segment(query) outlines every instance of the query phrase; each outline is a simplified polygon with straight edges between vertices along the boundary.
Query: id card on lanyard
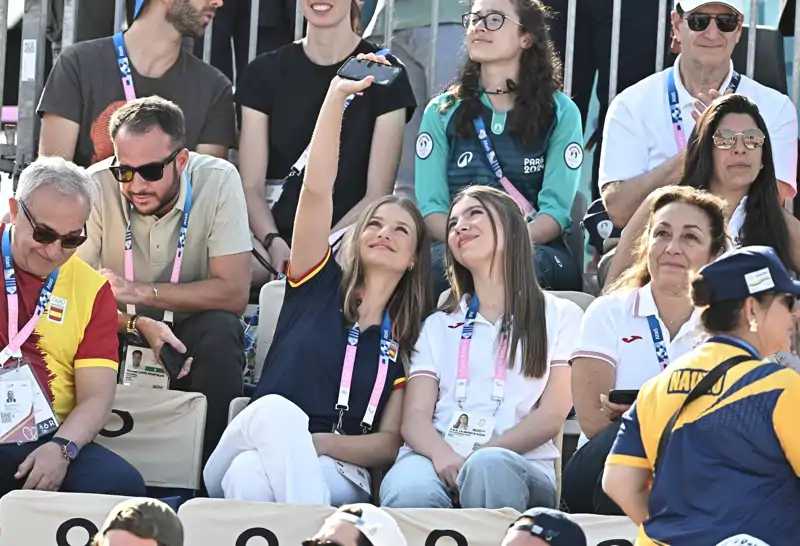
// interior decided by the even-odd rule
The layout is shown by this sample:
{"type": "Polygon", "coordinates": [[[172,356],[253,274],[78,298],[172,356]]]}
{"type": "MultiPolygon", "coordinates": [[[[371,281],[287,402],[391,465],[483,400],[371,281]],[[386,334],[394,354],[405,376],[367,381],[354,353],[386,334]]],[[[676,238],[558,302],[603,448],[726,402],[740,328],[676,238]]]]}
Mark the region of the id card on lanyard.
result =
{"type": "MultiPolygon", "coordinates": [[[[668,98],[675,140],[680,154],[686,147],[687,142],[683,123],[682,114],[677,87],[675,81],[674,67],[668,68],[668,98]]],[[[735,93],[741,80],[741,76],[734,70],[732,73],[731,80],[724,93],[735,93]]]]}
{"type": "Polygon", "coordinates": [[[59,424],[48,399],[44,396],[44,392],[27,359],[23,358],[21,348],[31,335],[48,306],[59,274],[58,268],[46,278],[32,316],[22,329],[18,330],[19,312],[19,295],[13,263],[11,248],[11,227],[7,225],[3,231],[1,251],[8,311],[8,344],[0,353],[0,442],[28,442],[37,440],[39,436],[55,431],[59,424]]]}
{"type": "MultiPolygon", "coordinates": [[[[380,400],[388,377],[389,361],[397,358],[397,347],[391,338],[391,323],[387,309],[385,310],[381,326],[381,336],[377,375],[367,407],[361,423],[363,435],[367,433],[372,429],[380,400]]],[[[345,354],[337,402],[335,408],[339,413],[338,423],[333,433],[342,434],[344,412],[349,411],[349,402],[356,355],[360,338],[360,329],[357,323],[350,330],[348,336],[348,343],[345,354]]],[[[346,478],[371,496],[371,481],[369,472],[364,468],[340,461],[335,461],[338,471],[346,478]]]]}
{"type": "MultiPolygon", "coordinates": [[[[288,175],[282,179],[266,179],[266,198],[269,208],[272,209],[279,200],[282,195],[285,184],[289,178],[301,176],[307,166],[311,143],[309,142],[297,161],[292,166],[288,175]]],[[[345,99],[344,108],[345,112],[356,96],[352,94],[345,99]]],[[[391,52],[387,49],[377,51],[376,55],[385,56],[391,52]]]]}
{"type": "Polygon", "coordinates": [[[491,400],[496,403],[495,411],[490,415],[463,410],[467,397],[467,388],[469,377],[469,352],[479,305],[477,295],[473,295],[468,308],[464,325],[462,327],[458,353],[455,398],[459,408],[454,412],[449,429],[445,435],[445,440],[461,457],[466,457],[481,445],[491,440],[494,429],[496,415],[504,399],[504,392],[507,373],[507,359],[508,337],[506,332],[501,332],[495,366],[491,400]]]}
{"type": "Polygon", "coordinates": [[[659,320],[655,315],[649,315],[647,318],[650,332],[654,347],[655,354],[657,358],[659,366],[662,371],[669,365],[670,361],[668,351],[659,320]]]}
{"type": "Polygon", "coordinates": [[[476,133],[484,151],[488,162],[492,170],[503,188],[512,198],[522,210],[526,217],[526,221],[530,221],[536,216],[537,212],[535,208],[510,181],[504,174],[500,166],[497,154],[494,150],[483,120],[481,116],[477,116],[473,122],[476,133]]]}

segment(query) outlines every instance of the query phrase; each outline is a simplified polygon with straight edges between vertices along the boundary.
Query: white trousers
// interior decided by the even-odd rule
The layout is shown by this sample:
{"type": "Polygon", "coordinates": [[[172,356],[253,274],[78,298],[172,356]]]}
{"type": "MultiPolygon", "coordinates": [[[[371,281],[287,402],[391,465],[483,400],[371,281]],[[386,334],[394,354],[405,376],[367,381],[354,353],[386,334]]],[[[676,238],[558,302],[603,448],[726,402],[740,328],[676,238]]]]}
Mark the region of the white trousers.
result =
{"type": "Polygon", "coordinates": [[[217,447],[206,464],[203,475],[209,497],[247,501],[340,506],[344,504],[369,502],[369,495],[338,472],[331,457],[317,455],[308,426],[308,417],[297,405],[278,395],[267,395],[247,406],[227,427],[217,447]]]}

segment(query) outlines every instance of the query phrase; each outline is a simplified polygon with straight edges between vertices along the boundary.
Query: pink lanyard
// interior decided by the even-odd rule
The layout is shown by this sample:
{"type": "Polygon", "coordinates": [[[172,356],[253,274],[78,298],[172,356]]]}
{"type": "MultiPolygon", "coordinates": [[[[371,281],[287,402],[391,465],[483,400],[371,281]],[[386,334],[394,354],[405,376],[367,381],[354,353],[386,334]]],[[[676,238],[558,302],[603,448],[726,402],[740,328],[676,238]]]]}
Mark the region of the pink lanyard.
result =
{"type": "MultiPolygon", "coordinates": [[[[462,329],[458,355],[458,362],[455,395],[456,400],[462,409],[467,397],[467,386],[469,374],[469,353],[471,342],[474,332],[474,326],[478,308],[478,300],[477,295],[473,295],[466,315],[466,319],[462,329]]],[[[507,372],[507,355],[508,341],[506,333],[501,333],[497,358],[495,364],[495,371],[492,394],[492,400],[498,403],[495,414],[504,400],[504,389],[507,372]]]]}
{"type": "Polygon", "coordinates": [[[18,322],[19,310],[17,285],[11,252],[10,239],[10,226],[6,224],[2,239],[2,257],[8,308],[8,326],[9,344],[0,353],[0,369],[10,358],[21,358],[21,347],[33,332],[49,302],[59,273],[59,268],[51,273],[46,279],[40,293],[36,307],[32,316],[20,332],[18,329],[18,322]]]}
{"type": "MultiPolygon", "coordinates": [[[[173,267],[170,282],[174,284],[179,282],[183,255],[186,242],[189,218],[192,206],[192,185],[188,173],[189,164],[184,167],[184,175],[186,178],[186,197],[173,267]]],[[[124,267],[125,279],[130,282],[134,282],[134,272],[132,250],[132,239],[131,220],[132,208],[129,202],[127,209],[128,216],[125,239],[124,262],[124,267]]],[[[165,310],[164,315],[164,322],[169,323],[173,323],[173,312],[169,310],[165,310]]],[[[126,309],[127,314],[132,315],[136,315],[135,307],[131,304],[127,304],[126,309]]]]}
{"type": "MultiPolygon", "coordinates": [[[[385,311],[381,326],[381,333],[380,350],[377,375],[362,423],[362,431],[365,435],[371,430],[378,408],[379,402],[385,386],[388,374],[391,337],[391,324],[388,311],[385,311]]],[[[343,366],[337,403],[335,409],[339,411],[339,418],[336,431],[341,432],[344,412],[349,410],[349,401],[356,354],[360,335],[360,328],[356,323],[350,330],[343,366]]]]}

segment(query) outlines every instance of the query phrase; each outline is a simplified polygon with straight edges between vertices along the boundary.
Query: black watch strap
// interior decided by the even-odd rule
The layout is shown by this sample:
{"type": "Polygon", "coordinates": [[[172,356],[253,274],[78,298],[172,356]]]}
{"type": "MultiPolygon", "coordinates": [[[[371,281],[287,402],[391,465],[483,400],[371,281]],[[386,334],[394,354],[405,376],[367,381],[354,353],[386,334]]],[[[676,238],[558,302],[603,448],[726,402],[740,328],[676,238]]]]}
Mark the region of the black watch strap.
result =
{"type": "Polygon", "coordinates": [[[275,232],[271,233],[268,233],[264,238],[262,242],[265,250],[269,251],[270,248],[275,239],[280,237],[279,233],[275,232]]]}

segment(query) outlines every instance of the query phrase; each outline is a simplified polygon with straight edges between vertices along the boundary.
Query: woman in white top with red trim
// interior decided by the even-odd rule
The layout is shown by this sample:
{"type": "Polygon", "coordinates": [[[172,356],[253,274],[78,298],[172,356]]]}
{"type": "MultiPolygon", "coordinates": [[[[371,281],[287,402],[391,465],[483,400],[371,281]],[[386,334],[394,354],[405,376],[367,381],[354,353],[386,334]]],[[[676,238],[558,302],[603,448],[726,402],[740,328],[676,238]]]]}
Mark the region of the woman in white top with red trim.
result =
{"type": "Polygon", "coordinates": [[[452,292],[442,308],[426,320],[412,357],[401,431],[406,443],[381,487],[381,503],[390,507],[415,507],[514,508],[521,512],[533,506],[555,507],[556,476],[553,462],[561,455],[553,442],[571,409],[569,357],[583,311],[575,304],[544,292],[538,286],[524,220],[518,206],[503,191],[472,185],[455,198],[448,215],[446,267],[452,292]]]}
{"type": "Polygon", "coordinates": [[[628,402],[608,395],[613,390],[637,391],[645,382],[665,368],[669,362],[690,351],[705,338],[689,294],[690,275],[717,257],[726,247],[725,204],[723,200],[706,192],[687,187],[671,186],[653,193],[646,228],[637,242],[633,266],[587,309],[582,321],[578,343],[572,357],[572,392],[577,417],[583,433],[580,446],[563,470],[562,497],[572,513],[623,514],[603,492],[600,484],[606,458],[616,437],[620,417],[629,407],[628,402]]]}

